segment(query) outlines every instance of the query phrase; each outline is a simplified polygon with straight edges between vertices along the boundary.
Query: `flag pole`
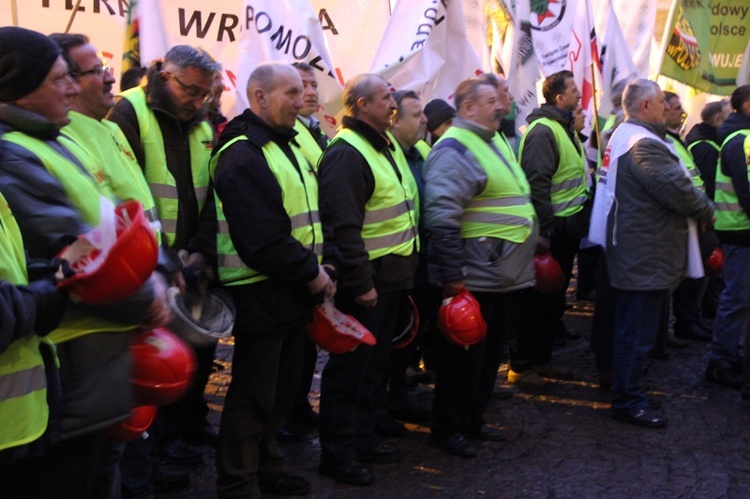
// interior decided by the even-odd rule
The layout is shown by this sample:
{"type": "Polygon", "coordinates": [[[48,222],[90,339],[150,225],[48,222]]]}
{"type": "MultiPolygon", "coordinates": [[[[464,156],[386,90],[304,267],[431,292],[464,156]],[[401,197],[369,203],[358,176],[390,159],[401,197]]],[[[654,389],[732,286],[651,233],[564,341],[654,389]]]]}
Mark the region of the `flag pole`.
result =
{"type": "Polygon", "coordinates": [[[12,25],[16,27],[18,26],[18,18],[17,5],[16,0],[11,0],[11,9],[12,21],[12,25]]]}
{"type": "Polygon", "coordinates": [[[81,0],[77,0],[70,17],[68,21],[67,25],[64,31],[64,33],[68,33],[71,27],[77,12],[81,3],[81,0]]]}
{"type": "Polygon", "coordinates": [[[669,32],[662,34],[661,48],[659,56],[659,61],[654,79],[655,80],[661,73],[661,69],[663,64],[664,58],[670,37],[671,37],[671,29],[674,18],[674,15],[678,0],[672,0],[672,4],[670,8],[666,24],[665,25],[665,30],[670,30],[669,32]]]}
{"type": "MultiPolygon", "coordinates": [[[[599,118],[598,112],[596,78],[595,70],[596,62],[600,61],[599,54],[592,54],[592,58],[590,66],[593,99],[594,111],[594,132],[596,136],[597,149],[601,148],[599,118]]],[[[590,11],[587,7],[586,14],[589,27],[593,26],[592,19],[589,18],[590,11]]],[[[596,51],[599,52],[598,34],[597,37],[596,51]]],[[[589,39],[589,45],[591,45],[591,41],[589,39]]]]}

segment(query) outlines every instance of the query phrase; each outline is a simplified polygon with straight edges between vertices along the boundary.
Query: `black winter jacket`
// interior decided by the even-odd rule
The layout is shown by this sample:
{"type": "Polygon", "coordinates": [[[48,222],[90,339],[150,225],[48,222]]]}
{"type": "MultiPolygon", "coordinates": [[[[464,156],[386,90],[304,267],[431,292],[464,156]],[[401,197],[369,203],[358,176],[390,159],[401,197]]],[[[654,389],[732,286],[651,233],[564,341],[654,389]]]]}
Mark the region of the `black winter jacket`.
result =
{"type": "MultiPolygon", "coordinates": [[[[559,146],[551,129],[546,126],[537,126],[527,132],[524,140],[524,147],[520,154],[521,165],[527,177],[531,190],[531,197],[539,222],[539,236],[548,237],[555,233],[582,237],[586,233],[588,217],[591,211],[585,209],[569,217],[555,217],[551,201],[551,186],[552,178],[559,166],[560,159],[559,146]]],[[[573,116],[567,116],[555,106],[548,104],[543,104],[535,110],[526,118],[529,124],[541,118],[548,118],[561,124],[571,142],[576,144],[573,116]]]]}
{"type": "Polygon", "coordinates": [[[719,157],[719,150],[706,141],[720,146],[717,136],[717,128],[705,123],[697,123],[690,131],[687,135],[685,142],[687,143],[694,160],[704,182],[706,192],[710,199],[714,200],[716,169],[719,157]]]}
{"type": "MultiPolygon", "coordinates": [[[[748,173],[744,150],[745,135],[738,135],[728,142],[721,150],[721,170],[723,174],[731,178],[740,205],[747,215],[750,216],[750,182],[748,182],[748,173]]],[[[729,115],[717,131],[717,138],[721,144],[730,134],[743,129],[750,129],[750,116],[734,112],[729,115]]],[[[750,247],[750,230],[734,231],[720,231],[716,230],[721,242],[732,245],[750,247]]]]}
{"type": "MultiPolygon", "coordinates": [[[[418,258],[416,250],[409,256],[389,255],[370,261],[361,236],[366,204],[374,192],[375,182],[371,168],[364,157],[353,147],[344,140],[335,141],[326,149],[319,165],[320,193],[320,209],[326,245],[324,261],[335,265],[341,274],[338,290],[354,297],[360,296],[374,288],[381,292],[409,289],[413,287],[418,258]]],[[[395,146],[387,138],[365,123],[352,117],[345,116],[342,121],[343,127],[351,129],[369,141],[375,149],[383,154],[395,165],[392,156],[395,146]]]]}
{"type": "MultiPolygon", "coordinates": [[[[192,177],[188,136],[193,128],[206,118],[201,112],[188,122],[182,122],[173,114],[171,102],[157,71],[152,67],[148,74],[148,84],[145,89],[149,108],[153,111],[164,139],[167,168],[175,179],[179,201],[176,233],[172,247],[175,251],[185,249],[191,253],[199,252],[208,257],[215,256],[215,245],[216,223],[214,199],[210,187],[203,210],[199,213],[192,177]]],[[[123,98],[117,104],[106,118],[118,124],[129,143],[141,168],[145,170],[146,161],[144,148],[142,147],[138,120],[132,105],[128,100],[123,98]]]]}
{"type": "Polygon", "coordinates": [[[291,222],[284,208],[282,189],[263,155],[262,147],[270,141],[275,142],[298,169],[300,175],[314,175],[308,164],[298,165],[289,143],[297,132],[273,129],[249,109],[229,122],[213,154],[217,154],[226,143],[237,136],[245,135],[248,140],[237,141],[221,153],[213,179],[216,194],[221,201],[233,244],[239,256],[247,266],[270,278],[253,284],[226,287],[249,318],[253,332],[277,332],[292,329],[309,320],[313,299],[308,293],[307,283],[315,279],[319,270],[317,258],[314,252],[305,247],[291,235],[291,222]]]}

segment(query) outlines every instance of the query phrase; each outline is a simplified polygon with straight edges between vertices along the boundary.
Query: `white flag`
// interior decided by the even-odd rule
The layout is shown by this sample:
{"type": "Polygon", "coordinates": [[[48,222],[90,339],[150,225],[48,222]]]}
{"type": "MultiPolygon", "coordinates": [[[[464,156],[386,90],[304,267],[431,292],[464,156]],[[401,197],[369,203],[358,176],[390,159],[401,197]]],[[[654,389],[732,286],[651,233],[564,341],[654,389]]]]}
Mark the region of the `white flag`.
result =
{"type": "Polygon", "coordinates": [[[507,73],[509,85],[509,89],[514,97],[515,109],[515,121],[518,141],[527,127],[526,119],[533,109],[538,107],[537,91],[536,86],[540,76],[540,71],[531,36],[531,25],[528,20],[530,13],[529,0],[517,1],[515,13],[509,9],[510,0],[502,0],[507,13],[512,13],[513,21],[506,36],[507,40],[512,34],[512,54],[510,60],[510,68],[507,73]]]}
{"type": "Polygon", "coordinates": [[[570,70],[570,51],[578,0],[567,0],[563,1],[551,0],[516,0],[516,6],[518,17],[522,22],[528,22],[531,32],[531,36],[542,74],[546,77],[562,70],[570,70]]]}
{"type": "Polygon", "coordinates": [[[251,73],[263,61],[274,61],[292,63],[297,61],[309,63],[315,70],[320,92],[320,106],[316,115],[329,136],[333,136],[337,127],[342,106],[341,99],[342,85],[335,76],[332,63],[328,54],[321,25],[308,0],[244,0],[243,10],[246,14],[250,27],[241,33],[239,47],[239,64],[237,80],[237,98],[243,109],[249,106],[245,89],[251,73]]]}
{"type": "Polygon", "coordinates": [[[639,77],[645,78],[649,76],[649,67],[652,48],[654,40],[654,32],[657,10],[657,3],[664,3],[651,0],[613,0],[612,4],[617,16],[620,27],[631,53],[639,77]]]}
{"type": "Polygon", "coordinates": [[[632,57],[631,52],[620,26],[619,20],[610,0],[610,5],[601,52],[602,68],[602,96],[599,111],[599,116],[608,117],[612,110],[613,89],[618,83],[638,77],[638,72],[632,57]]]}
{"type": "Polygon", "coordinates": [[[475,52],[479,57],[485,72],[493,72],[492,61],[490,54],[490,46],[488,38],[488,22],[486,10],[487,0],[462,0],[464,19],[465,17],[465,27],[468,40],[475,52]]]}
{"type": "Polygon", "coordinates": [[[388,0],[309,0],[319,19],[325,36],[330,56],[341,81],[346,81],[357,75],[368,72],[391,15],[391,10],[388,0]]]}
{"type": "Polygon", "coordinates": [[[459,82],[482,73],[480,60],[467,40],[461,4],[458,0],[450,0],[438,3],[434,0],[400,0],[396,6],[371,67],[371,71],[381,75],[396,89],[407,89],[417,91],[425,104],[433,98],[444,99],[452,103],[454,92],[459,82]]]}
{"type": "Polygon", "coordinates": [[[137,11],[139,27],[139,35],[141,66],[148,67],[153,60],[163,58],[171,45],[167,37],[167,30],[163,18],[159,0],[139,0],[133,4],[137,5],[137,11]]]}

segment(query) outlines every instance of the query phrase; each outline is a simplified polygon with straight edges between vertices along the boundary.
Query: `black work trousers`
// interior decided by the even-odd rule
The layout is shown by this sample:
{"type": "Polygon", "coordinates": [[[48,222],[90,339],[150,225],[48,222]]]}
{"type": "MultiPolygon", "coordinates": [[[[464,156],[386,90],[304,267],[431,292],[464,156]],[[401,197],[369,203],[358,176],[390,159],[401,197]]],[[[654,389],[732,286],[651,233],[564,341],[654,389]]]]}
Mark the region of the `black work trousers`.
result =
{"type": "Polygon", "coordinates": [[[462,347],[450,344],[441,333],[437,341],[437,361],[435,367],[436,378],[431,429],[432,433],[439,436],[478,430],[484,425],[484,414],[489,404],[496,382],[498,370],[503,358],[508,339],[512,335],[516,322],[515,311],[520,291],[502,293],[472,292],[479,303],[483,318],[487,324],[487,335],[485,341],[470,347],[462,347]]]}
{"type": "Polygon", "coordinates": [[[375,398],[385,395],[376,393],[383,390],[397,315],[404,291],[379,292],[376,306],[371,308],[362,307],[354,302],[354,297],[341,292],[336,297],[336,306],[343,312],[353,316],[376,337],[377,342],[374,346],[360,345],[353,351],[343,354],[331,354],[322,374],[319,429],[323,460],[330,463],[344,464],[357,457],[357,449],[369,449],[376,445],[378,440],[374,432],[375,424],[375,398]]]}
{"type": "Polygon", "coordinates": [[[531,289],[525,290],[519,302],[520,324],[519,329],[513,341],[513,347],[510,353],[510,368],[516,372],[525,372],[534,366],[543,365],[550,363],[552,356],[554,337],[564,333],[563,319],[566,303],[565,296],[571,278],[575,257],[580,244],[580,236],[576,235],[554,234],[550,238],[550,252],[559,264],[564,275],[564,285],[562,289],[553,293],[544,294],[531,289]]]}
{"type": "Polygon", "coordinates": [[[235,343],[232,364],[232,379],[227,392],[221,419],[216,457],[219,497],[258,497],[260,493],[257,483],[259,479],[270,479],[286,473],[282,460],[283,455],[277,444],[277,436],[279,429],[290,413],[301,374],[305,334],[304,327],[270,333],[260,333],[252,329],[254,325],[242,312],[242,304],[238,302],[238,313],[234,328],[235,343]]]}

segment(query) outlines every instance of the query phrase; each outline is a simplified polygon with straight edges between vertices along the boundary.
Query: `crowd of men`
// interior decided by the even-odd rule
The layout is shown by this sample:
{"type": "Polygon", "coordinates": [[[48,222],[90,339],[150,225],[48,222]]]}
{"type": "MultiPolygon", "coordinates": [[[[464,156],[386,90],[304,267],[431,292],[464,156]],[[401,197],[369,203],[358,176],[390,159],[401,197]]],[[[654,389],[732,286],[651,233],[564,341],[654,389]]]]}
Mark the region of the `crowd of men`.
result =
{"type": "Polygon", "coordinates": [[[738,87],[729,100],[708,104],[685,142],[680,134],[685,115],[678,96],[645,79],[630,80],[615,96],[613,115],[602,128],[597,157],[587,159],[579,90],[570,71],[557,72],[543,81],[543,104],[528,117],[529,126],[518,141],[502,132],[513,101],[506,78],[488,73],[459,83],[452,106],[439,99],[424,104],[416,92],[394,89],[380,76],[365,73],[347,81],[343,94],[344,116],[335,137],[326,137],[313,113],[319,108],[315,69],[305,64],[262,63],[250,75],[246,90],[250,107],[229,122],[220,114],[221,67],[206,51],[177,45],[147,69],[139,83],[114,98],[115,77],[86,35],[45,35],[21,28],[2,27],[0,35],[0,497],[140,498],[187,486],[188,472],[163,468],[162,462],[187,466],[201,463],[200,444],[216,447],[217,491],[220,498],[308,494],[310,482],[286,470],[278,440],[298,438],[305,425],[318,427],[321,446],[319,473],[342,483],[367,486],[376,480],[373,465],[398,462],[403,452],[383,437],[404,435],[403,419],[429,423],[433,447],[467,459],[478,456],[476,441],[504,441],[506,433],[484,422],[492,395],[512,396],[516,388],[497,393],[498,366],[509,358],[508,384],[534,390],[575,373],[552,363],[555,342],[573,335],[564,327],[565,293],[578,255],[578,275],[595,276],[596,287],[578,295],[597,299],[592,341],[602,388],[612,392],[612,418],[645,427],[663,427],[668,417],[649,405],[641,377],[648,357],[664,358],[687,339],[710,341],[706,379],[734,389],[743,389],[742,334],[750,305],[750,85],[738,87]],[[214,361],[215,346],[193,347],[199,367],[190,389],[180,401],[165,407],[144,436],[125,444],[107,431],[131,415],[129,343],[134,333],[168,323],[167,286],[184,288],[200,274],[230,294],[236,305],[232,375],[217,434],[209,426],[203,393],[214,361]],[[57,255],[75,237],[98,225],[102,211],[131,198],[140,202],[160,241],[159,265],[133,297],[98,308],[71,300],[55,285],[72,271],[57,255]],[[308,394],[319,351],[304,331],[315,306],[329,299],[367,328],[378,341],[344,353],[331,353],[322,373],[319,415],[310,406],[308,394]],[[457,346],[435,328],[440,303],[467,291],[475,297],[487,326],[486,338],[473,346],[457,346]],[[428,409],[411,406],[404,374],[421,360],[434,375],[434,402],[428,409]],[[534,258],[549,253],[560,264],[565,284],[551,293],[536,287],[534,258]],[[403,351],[390,348],[411,297],[421,317],[418,337],[403,351]],[[724,275],[705,276],[703,262],[715,251],[724,251],[724,275]]]}

